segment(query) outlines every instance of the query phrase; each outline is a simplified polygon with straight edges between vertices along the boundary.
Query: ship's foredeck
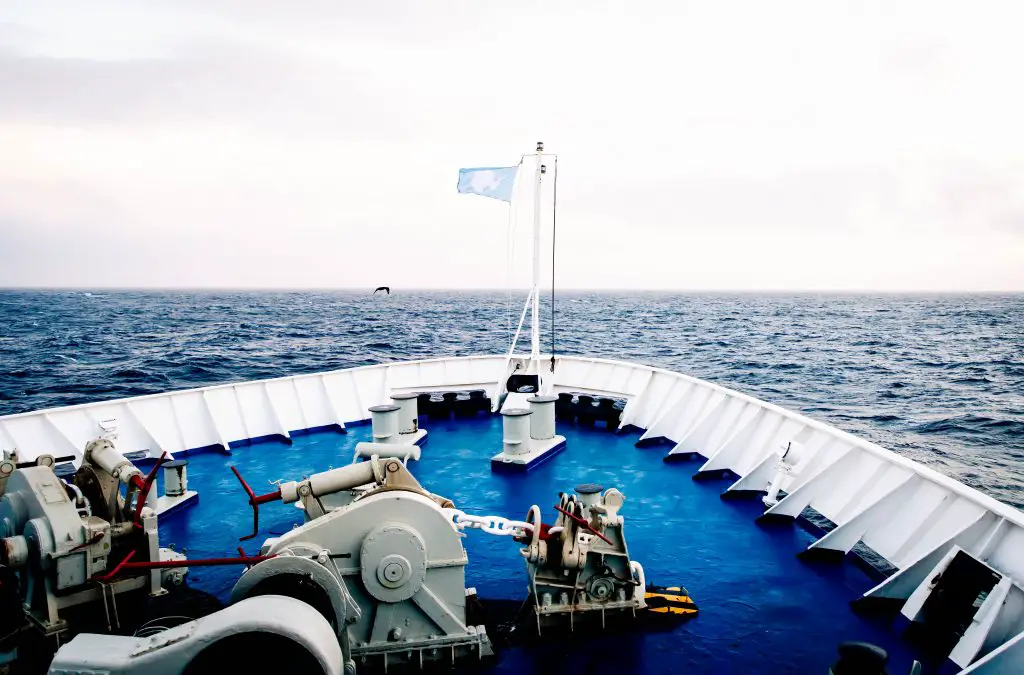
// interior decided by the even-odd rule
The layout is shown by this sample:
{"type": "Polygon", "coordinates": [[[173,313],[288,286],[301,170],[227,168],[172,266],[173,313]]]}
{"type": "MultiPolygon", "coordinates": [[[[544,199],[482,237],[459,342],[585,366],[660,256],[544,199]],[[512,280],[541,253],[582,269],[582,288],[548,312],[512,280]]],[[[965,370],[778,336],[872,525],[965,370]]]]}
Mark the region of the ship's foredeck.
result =
{"type": "MultiPolygon", "coordinates": [[[[664,448],[634,448],[638,435],[561,424],[558,431],[569,440],[566,450],[527,474],[492,473],[489,459],[501,446],[501,418],[494,415],[425,423],[430,433],[420,461],[409,466],[425,488],[452,499],[458,508],[474,514],[494,514],[521,520],[531,504],[538,503],[549,522],[558,493],[583,482],[596,482],[625,492],[626,535],[631,556],[645,566],[648,583],[686,586],[701,610],[698,617],[669,631],[611,636],[579,635],[573,643],[503,650],[493,672],[545,672],[601,668],[600,672],[785,673],[824,673],[834,659],[838,642],[862,639],[883,646],[890,654],[890,673],[908,672],[912,651],[889,626],[855,615],[848,604],[875,584],[853,564],[806,563],[795,557],[816,538],[795,526],[763,528],[751,523],[764,510],[758,500],[724,501],[718,497],[730,480],[691,481],[700,461],[664,464],[664,448]]],[[[350,463],[355,444],[370,439],[370,426],[355,426],[344,435],[330,431],[294,437],[292,447],[274,441],[236,448],[230,456],[211,451],[190,456],[189,487],[200,492],[199,504],[160,522],[161,541],[186,548],[191,558],[235,555],[238,537],[251,531],[252,513],[229,467],[234,463],[258,492],[271,480],[290,479],[350,463]]],[[[477,588],[481,598],[516,600],[526,597],[526,572],[516,544],[508,539],[470,530],[464,542],[470,559],[466,583],[477,588]]],[[[302,521],[295,507],[277,504],[262,507],[260,535],[246,545],[251,554],[264,539],[302,521]]],[[[189,573],[190,584],[225,599],[240,571],[236,568],[196,568],[189,573]]]]}

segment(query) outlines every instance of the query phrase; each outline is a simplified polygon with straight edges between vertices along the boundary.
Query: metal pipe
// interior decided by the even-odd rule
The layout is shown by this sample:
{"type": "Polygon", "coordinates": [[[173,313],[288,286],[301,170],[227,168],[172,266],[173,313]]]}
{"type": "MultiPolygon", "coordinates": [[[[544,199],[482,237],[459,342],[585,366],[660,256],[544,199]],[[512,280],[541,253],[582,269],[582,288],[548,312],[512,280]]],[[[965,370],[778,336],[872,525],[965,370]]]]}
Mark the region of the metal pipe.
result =
{"type": "Polygon", "coordinates": [[[393,458],[394,459],[400,459],[407,463],[408,459],[420,460],[420,447],[412,444],[388,443],[379,443],[361,442],[356,445],[354,457],[353,461],[361,457],[366,458],[377,456],[383,459],[393,458]]]}
{"type": "MultiPolygon", "coordinates": [[[[72,482],[64,481],[64,485],[76,494],[78,500],[82,502],[86,517],[92,517],[91,505],[88,499],[83,494],[79,487],[72,482]]],[[[82,508],[77,510],[83,510],[82,508]]]]}
{"type": "Polygon", "coordinates": [[[85,455],[89,462],[100,468],[125,485],[131,484],[133,478],[141,475],[141,471],[119,452],[109,440],[99,439],[91,443],[87,446],[85,455]]]}
{"type": "MultiPolygon", "coordinates": [[[[312,475],[307,480],[312,496],[317,497],[377,482],[377,470],[375,461],[364,462],[312,475]]],[[[298,500],[301,496],[298,489],[301,484],[291,482],[280,485],[284,503],[290,503],[298,500]]]]}
{"type": "Polygon", "coordinates": [[[259,514],[259,505],[277,500],[282,499],[282,493],[280,489],[273,492],[262,495],[256,495],[252,489],[241,475],[235,466],[230,466],[231,470],[242,485],[249,498],[249,503],[253,509],[253,530],[251,534],[240,538],[241,542],[255,537],[258,532],[259,514]]]}
{"type": "Polygon", "coordinates": [[[238,564],[247,565],[254,565],[277,556],[275,555],[241,556],[230,558],[214,558],[187,560],[178,559],[174,560],[146,561],[132,562],[131,558],[135,555],[134,549],[109,573],[95,578],[101,581],[108,581],[124,570],[144,570],[192,567],[217,566],[238,564]]]}
{"type": "Polygon", "coordinates": [[[141,474],[134,466],[132,467],[137,473],[131,475],[129,484],[138,488],[139,492],[136,498],[136,504],[134,512],[134,522],[141,526],[142,522],[141,517],[143,507],[147,505],[147,498],[155,481],[157,473],[162,464],[166,461],[168,453],[164,450],[150,471],[143,480],[141,474]]]}
{"type": "Polygon", "coordinates": [[[163,569],[187,567],[197,567],[227,565],[237,564],[252,565],[277,556],[273,555],[259,555],[257,556],[243,556],[227,558],[189,559],[182,560],[148,561],[129,562],[122,565],[119,569],[163,569]]]}
{"type": "Polygon", "coordinates": [[[531,336],[531,358],[536,361],[539,357],[540,333],[539,324],[539,299],[540,261],[541,202],[542,178],[545,168],[543,164],[543,142],[538,142],[536,148],[535,191],[533,203],[534,210],[533,235],[533,275],[532,292],[533,298],[531,336]]]}

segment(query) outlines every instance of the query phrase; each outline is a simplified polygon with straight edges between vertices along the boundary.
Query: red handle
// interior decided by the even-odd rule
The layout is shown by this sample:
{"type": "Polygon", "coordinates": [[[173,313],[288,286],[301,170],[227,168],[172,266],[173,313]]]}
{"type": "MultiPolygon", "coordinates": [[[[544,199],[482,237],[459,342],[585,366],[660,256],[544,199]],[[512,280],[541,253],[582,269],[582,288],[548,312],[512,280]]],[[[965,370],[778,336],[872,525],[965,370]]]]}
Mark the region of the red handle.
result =
{"type": "Polygon", "coordinates": [[[588,521],[573,514],[556,505],[554,508],[561,513],[565,515],[578,525],[584,528],[610,545],[613,545],[609,539],[599,532],[594,529],[588,521]]]}
{"type": "Polygon", "coordinates": [[[131,550],[125,557],[114,569],[105,575],[96,577],[93,577],[101,581],[106,581],[112,578],[122,570],[129,562],[136,552],[136,550],[131,550]]]}
{"type": "Polygon", "coordinates": [[[167,458],[167,453],[165,450],[158,459],[144,480],[137,475],[132,477],[131,482],[139,491],[133,516],[133,522],[136,526],[141,528],[141,512],[156,477],[157,471],[167,458]]]}
{"type": "Polygon", "coordinates": [[[235,558],[222,558],[194,559],[130,562],[135,553],[134,549],[111,571],[104,575],[93,578],[100,581],[108,581],[124,570],[157,569],[230,565],[254,565],[271,558],[275,557],[275,555],[240,556],[235,558]]]}
{"type": "Polygon", "coordinates": [[[249,498],[249,503],[253,509],[253,529],[252,533],[246,536],[239,538],[239,542],[254,538],[258,534],[259,509],[259,505],[265,503],[281,499],[282,495],[279,489],[275,491],[261,495],[256,495],[252,489],[242,476],[235,466],[230,467],[242,486],[249,498]]]}

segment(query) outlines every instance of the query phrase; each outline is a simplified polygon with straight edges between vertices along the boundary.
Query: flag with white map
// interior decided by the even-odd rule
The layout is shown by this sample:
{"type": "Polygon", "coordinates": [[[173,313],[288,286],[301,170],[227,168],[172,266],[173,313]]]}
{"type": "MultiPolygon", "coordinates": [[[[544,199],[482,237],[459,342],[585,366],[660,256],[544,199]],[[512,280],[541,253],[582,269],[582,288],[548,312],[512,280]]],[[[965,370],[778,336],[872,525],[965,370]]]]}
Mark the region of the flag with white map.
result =
{"type": "Polygon", "coordinates": [[[511,202],[518,167],[508,167],[463,168],[459,170],[458,193],[475,194],[505,201],[511,202]]]}

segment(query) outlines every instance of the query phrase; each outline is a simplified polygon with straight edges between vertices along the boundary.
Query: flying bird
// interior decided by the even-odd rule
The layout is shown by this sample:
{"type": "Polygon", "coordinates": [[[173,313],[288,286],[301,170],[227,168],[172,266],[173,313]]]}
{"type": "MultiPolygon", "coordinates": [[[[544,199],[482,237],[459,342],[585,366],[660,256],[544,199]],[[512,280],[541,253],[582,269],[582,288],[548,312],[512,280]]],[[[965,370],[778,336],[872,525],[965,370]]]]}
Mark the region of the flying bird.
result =
{"type": "Polygon", "coordinates": [[[379,286],[373,291],[373,295],[380,291],[385,291],[389,296],[390,294],[390,287],[386,286],[379,286]]]}

